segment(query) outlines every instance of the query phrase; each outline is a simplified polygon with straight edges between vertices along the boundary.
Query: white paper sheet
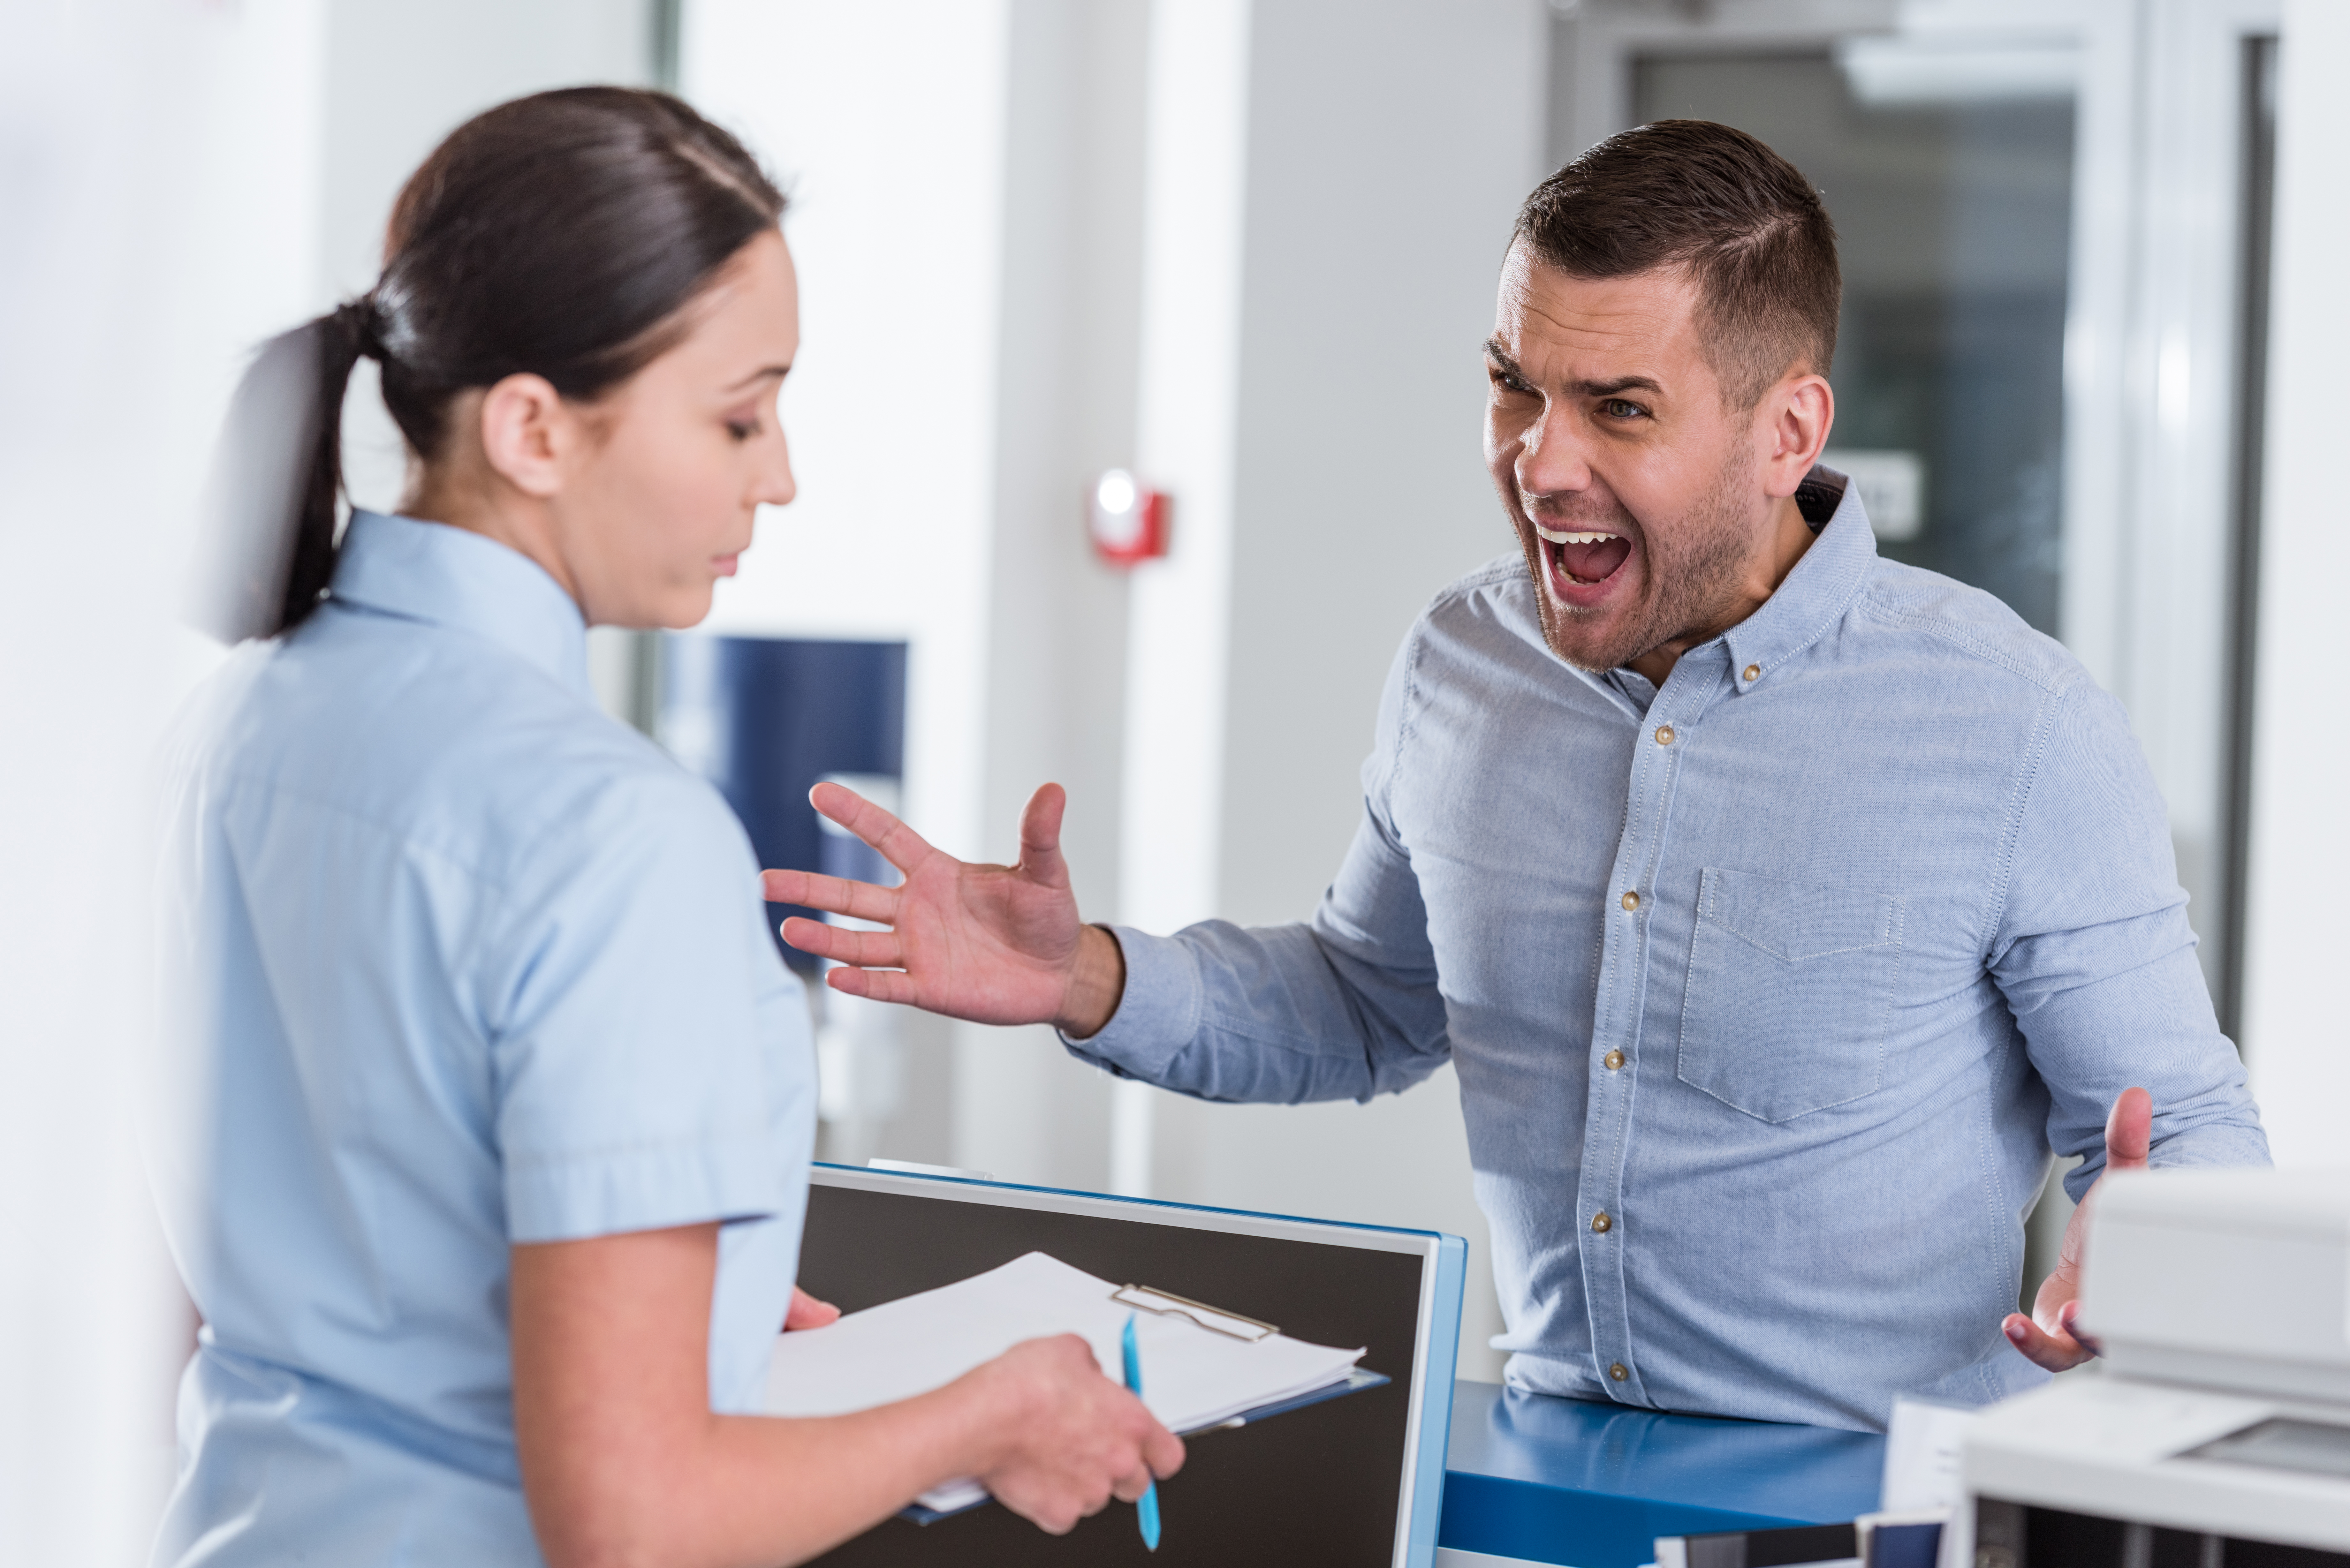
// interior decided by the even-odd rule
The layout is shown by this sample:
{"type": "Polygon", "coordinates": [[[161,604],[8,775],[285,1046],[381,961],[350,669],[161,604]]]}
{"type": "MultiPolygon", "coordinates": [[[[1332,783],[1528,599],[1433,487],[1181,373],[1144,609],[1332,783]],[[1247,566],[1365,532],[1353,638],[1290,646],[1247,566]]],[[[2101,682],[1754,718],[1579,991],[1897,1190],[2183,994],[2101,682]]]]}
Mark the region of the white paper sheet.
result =
{"type": "MultiPolygon", "coordinates": [[[[1274,1334],[1253,1344],[1212,1332],[1184,1319],[1139,1312],[1109,1299],[1117,1287],[1041,1252],[1032,1252],[983,1274],[850,1314],[826,1327],[780,1335],[769,1369],[765,1408],[771,1416],[833,1416],[902,1400],[938,1388],[1025,1340],[1070,1332],[1085,1337],[1107,1376],[1122,1381],[1121,1337],[1129,1313],[1134,1316],[1147,1407],[1169,1428],[1181,1434],[1211,1427],[1243,1411],[1315,1390],[1345,1377],[1365,1351],[1326,1347],[1274,1334]]],[[[980,1497],[977,1481],[963,1480],[935,1489],[920,1499],[924,1505],[945,1512],[980,1497]]]]}

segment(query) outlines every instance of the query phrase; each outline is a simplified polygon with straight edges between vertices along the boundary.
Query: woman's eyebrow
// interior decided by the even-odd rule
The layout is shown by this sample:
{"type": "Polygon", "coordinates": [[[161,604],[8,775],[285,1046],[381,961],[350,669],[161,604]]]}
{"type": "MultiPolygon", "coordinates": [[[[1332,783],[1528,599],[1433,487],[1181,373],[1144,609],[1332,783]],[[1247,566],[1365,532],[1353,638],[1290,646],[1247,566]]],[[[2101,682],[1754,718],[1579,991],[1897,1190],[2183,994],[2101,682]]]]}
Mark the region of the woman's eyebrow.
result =
{"type": "Polygon", "coordinates": [[[747,375],[725,389],[732,391],[746,389],[762,379],[772,378],[780,380],[788,375],[791,368],[788,364],[764,367],[747,375]]]}

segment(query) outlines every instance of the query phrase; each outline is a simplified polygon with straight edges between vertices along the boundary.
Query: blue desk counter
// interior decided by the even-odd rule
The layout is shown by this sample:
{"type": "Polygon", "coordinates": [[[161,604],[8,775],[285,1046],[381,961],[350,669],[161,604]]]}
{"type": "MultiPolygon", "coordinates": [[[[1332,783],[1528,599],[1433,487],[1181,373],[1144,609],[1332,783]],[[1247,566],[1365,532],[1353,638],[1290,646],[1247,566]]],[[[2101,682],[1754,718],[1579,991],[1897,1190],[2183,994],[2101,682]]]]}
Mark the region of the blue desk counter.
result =
{"type": "Polygon", "coordinates": [[[1460,1380],[1455,1387],[1440,1542],[1449,1552],[1479,1553],[1584,1568],[1633,1568],[1651,1562],[1656,1536],[1848,1521],[1877,1505],[1884,1450],[1882,1436],[1820,1428],[1653,1413],[1608,1405],[1507,1391],[1498,1385],[1460,1380]]]}

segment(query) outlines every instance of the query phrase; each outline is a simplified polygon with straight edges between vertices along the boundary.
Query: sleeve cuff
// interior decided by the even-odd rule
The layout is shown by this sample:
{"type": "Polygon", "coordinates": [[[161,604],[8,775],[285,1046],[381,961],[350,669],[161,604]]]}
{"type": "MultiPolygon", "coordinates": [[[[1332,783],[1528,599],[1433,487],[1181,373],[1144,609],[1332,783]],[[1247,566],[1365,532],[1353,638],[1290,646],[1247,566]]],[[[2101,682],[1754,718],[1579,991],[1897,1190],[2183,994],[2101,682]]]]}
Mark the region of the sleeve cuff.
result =
{"type": "Polygon", "coordinates": [[[725,1139],[688,1138],[549,1158],[522,1158],[510,1161],[505,1174],[508,1238],[514,1243],[556,1241],[709,1222],[760,1218],[780,1212],[786,1203],[788,1182],[772,1137],[748,1133],[725,1139]]]}
{"type": "Polygon", "coordinates": [[[1204,992],[1196,954],[1180,939],[1154,936],[1131,928],[1113,925],[1107,928],[1120,947],[1127,972],[1119,1005],[1107,1023],[1095,1034],[1078,1041],[1061,1032],[1061,1042],[1076,1056],[1118,1075],[1156,1082],[1200,1031],[1204,992]]]}

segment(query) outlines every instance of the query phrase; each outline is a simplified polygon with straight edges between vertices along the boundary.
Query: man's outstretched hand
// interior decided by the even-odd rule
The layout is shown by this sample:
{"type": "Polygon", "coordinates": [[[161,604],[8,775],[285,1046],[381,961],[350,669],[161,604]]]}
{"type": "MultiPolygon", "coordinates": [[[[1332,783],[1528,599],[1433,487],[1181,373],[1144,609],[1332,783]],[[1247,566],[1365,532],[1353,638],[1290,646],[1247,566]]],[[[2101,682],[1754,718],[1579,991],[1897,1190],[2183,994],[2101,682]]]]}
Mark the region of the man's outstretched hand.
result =
{"type": "Polygon", "coordinates": [[[1066,795],[1057,784],[1039,787],[1022,815],[1020,863],[1010,867],[969,864],[938,850],[890,814],[840,784],[825,783],[810,792],[814,808],[879,852],[904,877],[894,889],[791,869],[763,873],[764,898],[879,924],[887,929],[862,930],[793,917],[781,928],[785,940],[800,950],[839,961],[827,981],[837,991],[993,1024],[1050,1023],[1078,1038],[1097,1033],[1115,1011],[1124,984],[1123,957],[1113,936],[1082,923],[1058,844],[1066,795]]]}
{"type": "Polygon", "coordinates": [[[2088,1220],[2102,1182],[2112,1171],[2147,1168],[2153,1112],[2150,1095],[2144,1088],[2131,1087],[2117,1097],[2106,1127],[2106,1168],[2073,1213],[2063,1240],[2058,1263],[2036,1293],[2033,1314],[2012,1314],[2003,1321],[2003,1330],[2012,1344],[2029,1359],[2052,1372],[2066,1370],[2096,1355],[2095,1345],[2078,1334],[2074,1328],[2088,1220]]]}

